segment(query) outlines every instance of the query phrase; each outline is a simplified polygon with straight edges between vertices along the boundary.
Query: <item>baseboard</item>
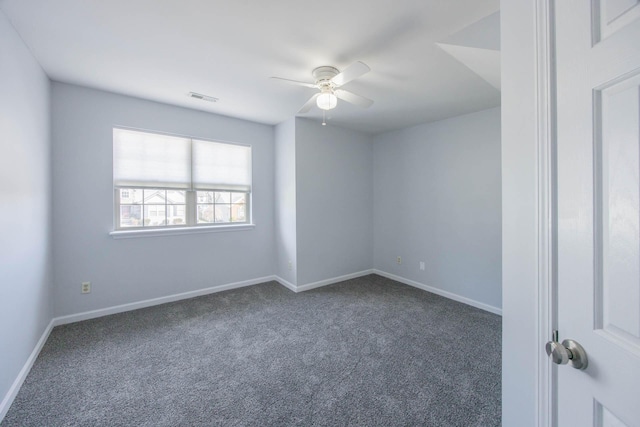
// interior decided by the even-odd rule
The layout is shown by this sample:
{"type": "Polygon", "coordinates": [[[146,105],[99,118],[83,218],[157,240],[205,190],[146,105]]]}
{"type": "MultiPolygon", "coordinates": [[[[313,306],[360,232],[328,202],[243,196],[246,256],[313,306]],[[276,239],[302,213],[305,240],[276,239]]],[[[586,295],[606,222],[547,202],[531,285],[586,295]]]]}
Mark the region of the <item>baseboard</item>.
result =
{"type": "Polygon", "coordinates": [[[2,422],[30,371],[39,354],[50,334],[54,326],[54,320],[52,319],[45,329],[29,357],[5,396],[0,403],[0,422],[2,422]]]}
{"type": "Polygon", "coordinates": [[[275,280],[284,286],[293,291],[297,293],[325,286],[347,280],[360,277],[374,273],[374,270],[366,270],[341,276],[331,278],[307,284],[298,286],[293,284],[278,276],[275,276],[275,280]]]}
{"type": "Polygon", "coordinates": [[[249,280],[231,283],[188,292],[161,297],[100,309],[69,315],[53,318],[53,325],[56,326],[105,316],[167,303],[196,297],[258,284],[278,279],[272,275],[249,280]]]}
{"type": "Polygon", "coordinates": [[[366,275],[373,274],[374,270],[370,269],[366,270],[332,278],[327,279],[303,285],[297,286],[297,292],[301,292],[325,286],[343,281],[361,277],[366,275]]]}
{"type": "Polygon", "coordinates": [[[296,285],[278,276],[275,276],[275,280],[285,287],[292,291],[297,293],[298,291],[296,285]]]}
{"type": "Polygon", "coordinates": [[[474,300],[463,296],[430,286],[386,272],[380,270],[374,269],[373,273],[423,290],[442,296],[449,299],[453,300],[475,307],[498,315],[502,315],[502,309],[483,303],[474,300]]]}

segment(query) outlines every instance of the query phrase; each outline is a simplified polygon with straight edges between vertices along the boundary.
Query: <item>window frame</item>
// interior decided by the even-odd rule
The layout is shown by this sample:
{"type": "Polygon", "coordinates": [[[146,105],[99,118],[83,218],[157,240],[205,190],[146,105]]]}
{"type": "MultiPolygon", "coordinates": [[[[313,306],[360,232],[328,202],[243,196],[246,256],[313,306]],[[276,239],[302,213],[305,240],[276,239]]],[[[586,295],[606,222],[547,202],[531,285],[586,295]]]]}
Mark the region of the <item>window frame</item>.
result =
{"type": "MultiPolygon", "coordinates": [[[[251,178],[251,189],[247,191],[230,190],[225,188],[199,188],[194,186],[192,181],[189,189],[131,186],[113,186],[113,229],[109,234],[115,238],[122,238],[165,235],[184,234],[237,230],[248,230],[254,228],[252,206],[253,186],[251,178]],[[137,205],[141,207],[143,225],[135,227],[122,227],[120,214],[121,202],[120,190],[134,190],[132,189],[150,190],[185,191],[185,224],[171,224],[151,226],[144,226],[144,203],[137,205]],[[197,191],[237,193],[243,194],[245,199],[245,221],[226,222],[198,223],[197,218],[198,203],[197,202],[197,191]]],[[[112,130],[119,129],[163,136],[169,136],[188,139],[192,141],[200,141],[249,147],[251,154],[250,173],[253,177],[253,148],[251,144],[234,142],[198,137],[120,126],[114,126],[112,130]]],[[[165,203],[165,210],[171,205],[165,203]]]]}

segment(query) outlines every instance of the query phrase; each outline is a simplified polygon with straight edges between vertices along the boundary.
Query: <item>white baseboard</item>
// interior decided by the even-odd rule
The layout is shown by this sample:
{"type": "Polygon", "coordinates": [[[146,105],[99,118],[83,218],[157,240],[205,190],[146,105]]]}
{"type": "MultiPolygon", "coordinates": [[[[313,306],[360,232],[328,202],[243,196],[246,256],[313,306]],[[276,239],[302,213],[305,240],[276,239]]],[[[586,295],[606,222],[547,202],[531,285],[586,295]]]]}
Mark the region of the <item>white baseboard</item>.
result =
{"type": "Polygon", "coordinates": [[[54,326],[54,320],[52,319],[47,326],[27,360],[20,371],[17,377],[0,403],[0,422],[2,422],[21,387],[28,375],[33,365],[50,334],[54,326]]]}
{"type": "Polygon", "coordinates": [[[278,282],[289,289],[297,293],[343,281],[371,274],[376,274],[399,282],[419,289],[439,295],[443,297],[469,305],[501,316],[503,311],[499,308],[467,298],[451,292],[446,291],[389,273],[375,269],[371,269],[342,276],[332,278],[299,286],[293,284],[278,276],[274,278],[278,282]]]}
{"type": "Polygon", "coordinates": [[[347,280],[360,277],[374,273],[374,270],[371,269],[332,278],[326,279],[319,281],[303,285],[298,286],[291,283],[283,279],[276,275],[274,279],[284,286],[293,291],[297,293],[302,292],[316,288],[325,286],[347,280]]]}
{"type": "Polygon", "coordinates": [[[285,287],[292,291],[297,293],[298,291],[296,285],[293,284],[282,278],[276,275],[274,280],[275,280],[285,287]]]}
{"type": "Polygon", "coordinates": [[[362,271],[345,275],[327,279],[303,285],[297,286],[297,292],[301,292],[309,290],[316,288],[325,286],[343,281],[361,277],[366,275],[373,274],[374,270],[370,269],[362,271]]]}
{"type": "Polygon", "coordinates": [[[233,289],[249,286],[270,281],[276,280],[276,276],[266,276],[258,278],[216,286],[198,290],[151,299],[100,309],[69,315],[53,318],[54,327],[56,326],[86,320],[133,310],[196,297],[233,289]]]}
{"type": "Polygon", "coordinates": [[[463,296],[430,286],[383,271],[374,269],[373,273],[414,287],[439,295],[449,299],[453,300],[478,308],[498,315],[502,315],[502,309],[483,303],[471,299],[463,296]]]}

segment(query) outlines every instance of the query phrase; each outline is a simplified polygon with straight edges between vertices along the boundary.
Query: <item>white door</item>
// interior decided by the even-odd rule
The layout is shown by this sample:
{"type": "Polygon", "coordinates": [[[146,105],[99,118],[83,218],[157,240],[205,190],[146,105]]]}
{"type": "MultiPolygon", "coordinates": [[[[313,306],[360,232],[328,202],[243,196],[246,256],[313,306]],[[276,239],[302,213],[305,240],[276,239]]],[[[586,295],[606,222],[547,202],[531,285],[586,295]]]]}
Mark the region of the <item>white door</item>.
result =
{"type": "Polygon", "coordinates": [[[640,0],[557,0],[555,4],[557,87],[557,130],[558,282],[557,309],[560,340],[570,338],[580,343],[588,355],[588,368],[580,371],[567,365],[557,367],[558,427],[615,426],[640,427],[640,0]]]}

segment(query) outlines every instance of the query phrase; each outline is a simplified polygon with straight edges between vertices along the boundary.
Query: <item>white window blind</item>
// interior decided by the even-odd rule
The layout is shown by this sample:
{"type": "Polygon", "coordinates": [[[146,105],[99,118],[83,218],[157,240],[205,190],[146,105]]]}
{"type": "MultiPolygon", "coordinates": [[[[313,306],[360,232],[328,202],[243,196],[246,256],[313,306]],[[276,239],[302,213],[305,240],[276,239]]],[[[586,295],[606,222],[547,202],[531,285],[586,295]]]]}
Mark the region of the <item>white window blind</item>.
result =
{"type": "Polygon", "coordinates": [[[249,146],[199,140],[121,129],[113,129],[113,170],[115,187],[135,187],[181,189],[222,190],[251,192],[251,147],[249,146]]]}
{"type": "Polygon", "coordinates": [[[251,192],[251,147],[205,141],[193,140],[192,144],[193,156],[193,165],[192,176],[194,189],[212,189],[251,192]]]}
{"type": "Polygon", "coordinates": [[[145,187],[189,189],[191,185],[191,156],[190,139],[119,129],[114,129],[113,151],[114,161],[114,185],[118,187],[145,187]]]}

